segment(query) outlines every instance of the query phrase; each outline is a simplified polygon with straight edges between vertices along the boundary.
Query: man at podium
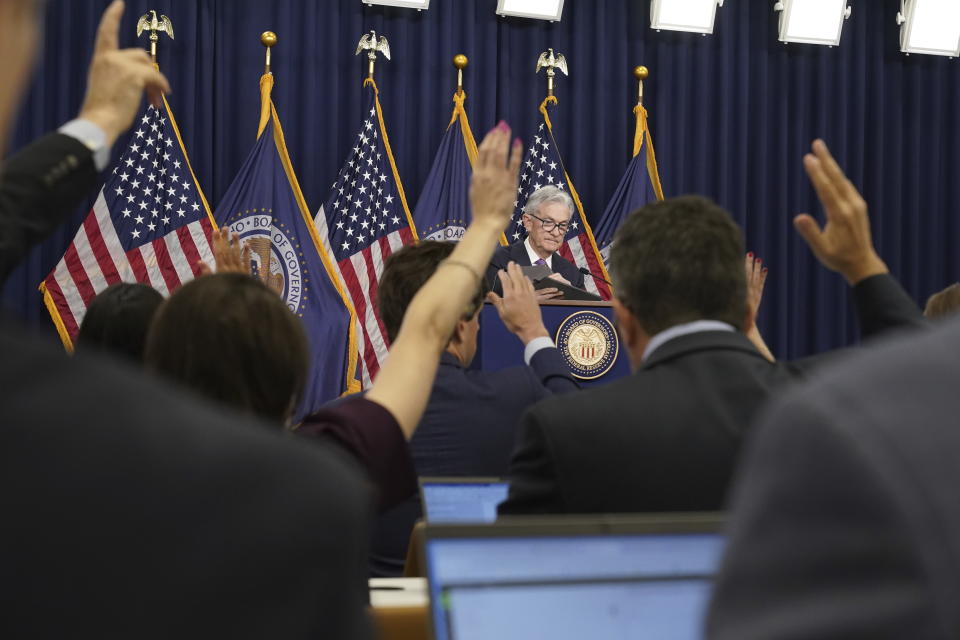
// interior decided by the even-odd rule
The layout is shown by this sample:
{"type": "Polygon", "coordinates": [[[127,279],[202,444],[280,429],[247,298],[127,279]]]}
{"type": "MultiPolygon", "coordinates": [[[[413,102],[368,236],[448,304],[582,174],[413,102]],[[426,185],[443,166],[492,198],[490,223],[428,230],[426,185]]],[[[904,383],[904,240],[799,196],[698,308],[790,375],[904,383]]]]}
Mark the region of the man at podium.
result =
{"type": "MultiPolygon", "coordinates": [[[[522,267],[542,265],[551,271],[550,279],[580,289],[584,288],[584,276],[573,263],[562,257],[557,252],[564,240],[573,212],[574,203],[568,193],[551,185],[539,189],[530,196],[524,208],[522,221],[527,233],[526,239],[496,250],[488,268],[486,276],[489,287],[498,294],[502,294],[501,284],[497,274],[501,269],[506,269],[508,262],[513,261],[522,267]]],[[[538,288],[538,299],[542,301],[562,296],[557,288],[538,288]]]]}

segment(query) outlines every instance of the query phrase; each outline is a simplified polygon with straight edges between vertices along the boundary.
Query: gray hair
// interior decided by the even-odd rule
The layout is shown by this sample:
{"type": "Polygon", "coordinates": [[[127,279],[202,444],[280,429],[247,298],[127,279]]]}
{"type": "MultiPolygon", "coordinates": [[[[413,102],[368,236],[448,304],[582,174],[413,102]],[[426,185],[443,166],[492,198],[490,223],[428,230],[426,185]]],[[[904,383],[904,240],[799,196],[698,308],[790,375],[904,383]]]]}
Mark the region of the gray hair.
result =
{"type": "Polygon", "coordinates": [[[565,204],[570,212],[572,218],[574,211],[574,203],[569,193],[552,185],[548,185],[537,190],[530,196],[525,204],[523,211],[524,214],[537,215],[540,207],[545,204],[557,202],[565,204]]]}

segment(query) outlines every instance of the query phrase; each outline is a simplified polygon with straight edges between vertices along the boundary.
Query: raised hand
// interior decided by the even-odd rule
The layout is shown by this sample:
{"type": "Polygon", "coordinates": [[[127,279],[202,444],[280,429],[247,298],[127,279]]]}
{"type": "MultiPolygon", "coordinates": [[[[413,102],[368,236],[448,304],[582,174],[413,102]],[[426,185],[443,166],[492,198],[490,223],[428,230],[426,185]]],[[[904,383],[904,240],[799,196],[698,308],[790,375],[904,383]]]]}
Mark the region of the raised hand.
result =
{"type": "Polygon", "coordinates": [[[762,266],[762,260],[751,253],[747,253],[745,259],[745,269],[747,285],[748,302],[753,318],[758,314],[767,275],[768,269],[762,266]]]}
{"type": "Polygon", "coordinates": [[[744,333],[762,355],[771,362],[775,362],[775,358],[762,337],[756,324],[756,320],[760,305],[767,275],[768,269],[762,266],[762,260],[755,257],[752,252],[745,255],[745,271],[747,287],[747,316],[744,328],[744,333]]]}
{"type": "Polygon", "coordinates": [[[478,159],[474,166],[470,189],[470,196],[474,221],[492,225],[502,232],[510,220],[518,188],[519,170],[522,157],[522,146],[519,139],[515,139],[510,146],[510,128],[502,121],[486,135],[478,148],[478,159]]]}
{"type": "MultiPolygon", "coordinates": [[[[251,274],[250,247],[245,243],[241,243],[237,233],[231,234],[228,227],[223,227],[218,231],[213,231],[213,247],[217,273],[236,273],[251,274]]],[[[208,275],[213,272],[210,266],[203,262],[199,262],[199,275],[208,275]]]]}
{"type": "Polygon", "coordinates": [[[500,270],[498,274],[502,284],[503,298],[492,292],[488,292],[488,299],[494,306],[507,329],[516,335],[525,344],[537,337],[549,335],[543,323],[537,295],[532,282],[523,273],[517,263],[510,261],[506,270],[500,270]]]}
{"type": "Polygon", "coordinates": [[[148,54],[141,48],[118,49],[120,19],[124,11],[124,3],[120,0],[114,0],[103,13],[97,34],[94,52],[89,71],[87,91],[79,117],[95,123],[105,132],[108,146],[124,131],[130,127],[140,106],[142,95],[145,89],[152,104],[159,107],[162,101],[162,94],[171,90],[167,79],[154,66],[148,54]]]}
{"type": "Polygon", "coordinates": [[[827,223],[821,228],[813,217],[806,213],[795,216],[794,225],[819,261],[829,269],[839,272],[852,285],[870,276],[888,272],[887,268],[876,252],[873,245],[866,203],[852,183],[848,180],[823,141],[818,139],[812,143],[812,152],[804,156],[804,167],[824,208],[827,223]]]}

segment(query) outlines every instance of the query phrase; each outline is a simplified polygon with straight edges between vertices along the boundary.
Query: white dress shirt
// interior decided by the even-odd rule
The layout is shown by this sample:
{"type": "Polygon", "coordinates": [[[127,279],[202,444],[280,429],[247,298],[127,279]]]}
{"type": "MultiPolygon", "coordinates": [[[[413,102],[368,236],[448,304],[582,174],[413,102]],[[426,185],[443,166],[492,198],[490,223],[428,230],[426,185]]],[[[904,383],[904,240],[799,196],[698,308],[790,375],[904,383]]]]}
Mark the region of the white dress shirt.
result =
{"type": "MultiPolygon", "coordinates": [[[[524,245],[528,254],[531,265],[535,265],[538,260],[541,260],[540,256],[534,251],[530,243],[529,236],[524,241],[524,245]]],[[[547,267],[552,271],[552,253],[547,258],[543,259],[547,267]]]]}
{"type": "Polygon", "coordinates": [[[99,126],[90,121],[83,119],[75,119],[65,124],[58,129],[59,133],[75,138],[90,149],[93,154],[93,160],[97,171],[103,171],[109,162],[111,149],[106,144],[106,134],[99,126]]]}
{"type": "Polygon", "coordinates": [[[698,320],[692,322],[675,325],[656,334],[651,338],[646,347],[642,356],[642,361],[646,361],[651,354],[658,348],[667,342],[677,337],[700,332],[715,331],[722,331],[735,332],[736,328],[727,323],[714,320],[698,320]]]}

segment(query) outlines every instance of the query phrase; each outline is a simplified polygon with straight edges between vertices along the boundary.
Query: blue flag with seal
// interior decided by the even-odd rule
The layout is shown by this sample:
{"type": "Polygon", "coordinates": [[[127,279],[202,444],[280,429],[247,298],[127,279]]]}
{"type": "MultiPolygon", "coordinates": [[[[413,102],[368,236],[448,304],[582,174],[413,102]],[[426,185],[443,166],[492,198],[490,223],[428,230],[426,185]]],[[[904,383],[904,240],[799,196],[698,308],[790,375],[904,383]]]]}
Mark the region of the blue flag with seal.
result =
{"type": "Polygon", "coordinates": [[[454,110],[413,214],[417,229],[424,239],[444,241],[459,241],[472,218],[469,200],[469,188],[473,166],[478,154],[477,148],[464,107],[465,94],[461,88],[453,95],[454,110]]]}
{"type": "Polygon", "coordinates": [[[342,393],[359,391],[359,385],[354,381],[357,356],[353,310],[334,277],[330,261],[316,232],[290,161],[278,115],[270,96],[273,84],[273,74],[267,73],[260,78],[261,114],[257,141],[214,214],[217,223],[240,235],[241,241],[250,247],[254,274],[280,295],[289,309],[301,319],[310,345],[310,370],[305,388],[294,416],[295,423],[342,393]]]}
{"type": "Polygon", "coordinates": [[[633,156],[613,195],[596,226],[595,237],[605,265],[609,263],[609,254],[616,231],[630,213],[655,199],[664,200],[652,139],[647,120],[647,112],[643,106],[639,104],[634,107],[636,121],[633,156]],[[645,146],[645,154],[641,153],[645,146]]]}

